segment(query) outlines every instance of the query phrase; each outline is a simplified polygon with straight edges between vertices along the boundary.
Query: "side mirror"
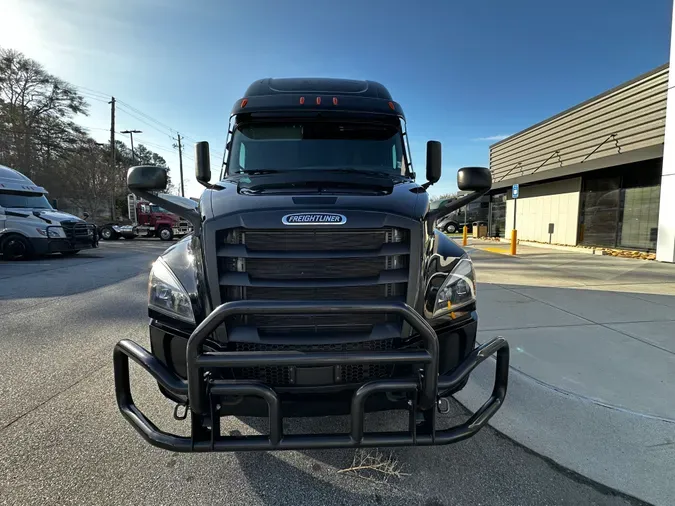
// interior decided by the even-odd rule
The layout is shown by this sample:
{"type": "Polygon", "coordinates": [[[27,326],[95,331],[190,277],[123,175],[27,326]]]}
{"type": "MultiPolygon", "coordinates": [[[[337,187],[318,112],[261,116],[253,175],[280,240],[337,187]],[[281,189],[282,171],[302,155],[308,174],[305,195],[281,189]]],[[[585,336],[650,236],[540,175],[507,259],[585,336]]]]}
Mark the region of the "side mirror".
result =
{"type": "Polygon", "coordinates": [[[54,209],[58,210],[58,200],[53,198],[51,204],[54,209]]]}
{"type": "Polygon", "coordinates": [[[89,216],[90,216],[88,212],[85,212],[84,211],[83,216],[85,220],[89,218],[89,216]]]}
{"type": "Polygon", "coordinates": [[[426,167],[426,177],[429,185],[434,184],[440,180],[441,175],[442,150],[440,141],[428,141],[427,144],[426,167]]]}
{"type": "Polygon", "coordinates": [[[164,190],[168,182],[168,176],[166,168],[155,166],[134,166],[129,169],[127,175],[127,185],[130,191],[139,190],[149,191],[160,190],[164,190]]]}
{"type": "Polygon", "coordinates": [[[209,145],[207,141],[203,141],[195,143],[195,170],[196,180],[201,184],[209,188],[209,183],[211,178],[209,145]]]}
{"type": "Polygon", "coordinates": [[[491,189],[492,179],[491,173],[489,169],[484,167],[465,167],[458,170],[457,175],[457,185],[459,190],[472,192],[456,199],[451,199],[444,201],[442,205],[435,209],[430,209],[427,215],[426,220],[429,233],[433,230],[433,224],[439,219],[463,207],[485,195],[491,189]]]}
{"type": "Polygon", "coordinates": [[[492,180],[492,176],[490,170],[485,167],[463,167],[458,170],[457,175],[457,185],[460,190],[464,191],[485,192],[491,188],[492,180]]]}
{"type": "Polygon", "coordinates": [[[182,217],[189,221],[193,225],[195,236],[199,236],[201,232],[201,214],[193,208],[188,208],[164,197],[160,192],[166,188],[168,181],[168,170],[162,167],[152,166],[136,166],[130,168],[127,175],[127,185],[129,189],[136,197],[157,205],[169,212],[182,217]]]}

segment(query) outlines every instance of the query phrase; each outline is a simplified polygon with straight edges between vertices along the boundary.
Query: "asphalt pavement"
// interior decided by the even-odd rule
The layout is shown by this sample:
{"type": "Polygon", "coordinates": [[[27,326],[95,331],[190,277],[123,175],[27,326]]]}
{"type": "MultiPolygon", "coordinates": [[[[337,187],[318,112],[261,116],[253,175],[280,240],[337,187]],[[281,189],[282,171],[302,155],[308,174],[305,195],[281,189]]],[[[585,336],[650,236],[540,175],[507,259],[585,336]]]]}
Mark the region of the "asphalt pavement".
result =
{"type": "MultiPolygon", "coordinates": [[[[132,505],[188,504],[274,505],[278,504],[411,505],[618,505],[639,503],[553,464],[488,427],[471,439],[446,447],[394,449],[383,453],[397,462],[395,475],[366,474],[362,471],[346,471],[363,455],[375,456],[376,451],[333,450],[222,454],[175,454],[148,446],[118,412],[114,397],[112,370],[112,348],[119,339],[131,338],[148,347],[146,302],[147,276],[151,263],[167,245],[154,241],[118,241],[70,258],[57,257],[21,263],[0,263],[0,505],[41,504],[132,505]]],[[[135,400],[157,425],[186,435],[189,422],[177,422],[170,417],[174,406],[160,395],[150,378],[134,368],[132,378],[135,400]]],[[[345,419],[288,420],[287,431],[316,431],[347,426],[345,419]]],[[[391,430],[406,421],[407,414],[387,413],[367,417],[366,430],[391,430]]],[[[231,418],[223,424],[223,430],[253,433],[263,428],[258,420],[231,418]]],[[[457,403],[440,424],[456,423],[467,415],[457,403]]]]}
{"type": "MultiPolygon", "coordinates": [[[[511,350],[511,369],[508,401],[491,424],[503,433],[560,464],[607,486],[658,505],[671,506],[675,495],[675,484],[672,479],[675,469],[675,401],[672,394],[675,368],[675,268],[672,264],[521,246],[516,257],[498,252],[508,252],[508,245],[495,247],[493,242],[471,240],[468,246],[478,275],[479,327],[478,340],[482,342],[501,334],[508,340],[511,350]]],[[[456,397],[470,409],[477,409],[492,389],[492,373],[485,368],[472,375],[468,386],[456,397]]]]}

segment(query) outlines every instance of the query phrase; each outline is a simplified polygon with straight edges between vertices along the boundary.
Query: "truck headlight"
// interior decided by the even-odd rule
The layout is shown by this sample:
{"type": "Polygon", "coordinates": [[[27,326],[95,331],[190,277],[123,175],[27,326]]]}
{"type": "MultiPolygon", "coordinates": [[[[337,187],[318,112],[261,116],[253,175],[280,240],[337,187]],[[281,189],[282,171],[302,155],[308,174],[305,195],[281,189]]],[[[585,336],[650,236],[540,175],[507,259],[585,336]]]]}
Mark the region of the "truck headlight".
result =
{"type": "Polygon", "coordinates": [[[148,306],[154,310],[172,317],[191,323],[195,323],[194,315],[191,302],[189,296],[184,288],[164,261],[160,258],[154,263],[150,274],[148,286],[148,306]]]}
{"type": "Polygon", "coordinates": [[[40,235],[51,238],[65,238],[65,233],[61,227],[50,227],[49,229],[43,228],[35,228],[40,235]]]}
{"type": "Polygon", "coordinates": [[[460,258],[457,264],[447,277],[438,290],[435,299],[434,312],[434,316],[439,316],[442,314],[452,314],[476,301],[475,273],[471,259],[468,256],[460,258]]]}

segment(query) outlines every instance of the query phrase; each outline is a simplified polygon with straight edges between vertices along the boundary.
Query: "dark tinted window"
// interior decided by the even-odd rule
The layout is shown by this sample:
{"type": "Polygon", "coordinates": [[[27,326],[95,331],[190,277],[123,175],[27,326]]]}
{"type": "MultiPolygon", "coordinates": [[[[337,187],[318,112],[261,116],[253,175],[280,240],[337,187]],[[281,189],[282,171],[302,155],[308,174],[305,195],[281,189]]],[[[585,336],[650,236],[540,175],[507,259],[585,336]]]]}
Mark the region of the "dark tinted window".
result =
{"type": "Polygon", "coordinates": [[[303,169],[314,170],[344,168],[349,168],[405,174],[404,152],[399,129],[392,125],[381,125],[334,122],[306,122],[302,123],[257,123],[240,126],[234,134],[228,172],[232,173],[255,170],[292,170],[303,169]]]}
{"type": "Polygon", "coordinates": [[[656,159],[619,166],[590,173],[584,176],[579,234],[581,243],[588,245],[647,250],[655,250],[660,199],[661,159],[656,159]]]}
{"type": "Polygon", "coordinates": [[[33,193],[19,192],[8,190],[2,190],[0,193],[0,206],[6,208],[28,208],[53,209],[46,197],[41,193],[33,193]]]}

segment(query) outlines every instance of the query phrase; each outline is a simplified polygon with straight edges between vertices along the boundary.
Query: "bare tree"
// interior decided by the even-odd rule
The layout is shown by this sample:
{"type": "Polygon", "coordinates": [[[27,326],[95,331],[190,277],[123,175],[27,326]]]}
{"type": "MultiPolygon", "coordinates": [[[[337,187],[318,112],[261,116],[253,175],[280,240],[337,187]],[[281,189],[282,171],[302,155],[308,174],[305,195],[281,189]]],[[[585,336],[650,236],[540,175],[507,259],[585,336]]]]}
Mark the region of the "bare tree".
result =
{"type": "Polygon", "coordinates": [[[26,57],[18,51],[0,48],[0,143],[0,160],[5,164],[16,167],[38,183],[46,183],[52,178],[60,156],[77,142],[76,137],[83,131],[71,120],[76,114],[87,114],[88,106],[84,99],[72,85],[46,72],[39,63],[26,57]]]}
{"type": "Polygon", "coordinates": [[[61,165],[59,181],[60,185],[59,193],[66,196],[72,204],[87,211],[94,217],[100,217],[99,210],[109,208],[110,187],[115,183],[111,180],[110,173],[109,153],[107,148],[84,135],[79,138],[75,147],[61,165]]]}
{"type": "MultiPolygon", "coordinates": [[[[52,197],[66,198],[77,207],[85,209],[92,214],[109,207],[111,194],[115,197],[115,205],[123,217],[126,207],[126,174],[129,167],[134,163],[163,166],[169,171],[165,158],[141,145],[137,147],[135,161],[128,147],[121,141],[115,142],[116,164],[111,166],[109,149],[95,142],[82,127],[73,122],[76,115],[87,113],[88,104],[72,85],[46,72],[39,63],[14,50],[0,48],[0,162],[18,170],[40,185],[47,187],[52,197]]],[[[166,191],[172,192],[173,185],[170,181],[166,191]]]]}

